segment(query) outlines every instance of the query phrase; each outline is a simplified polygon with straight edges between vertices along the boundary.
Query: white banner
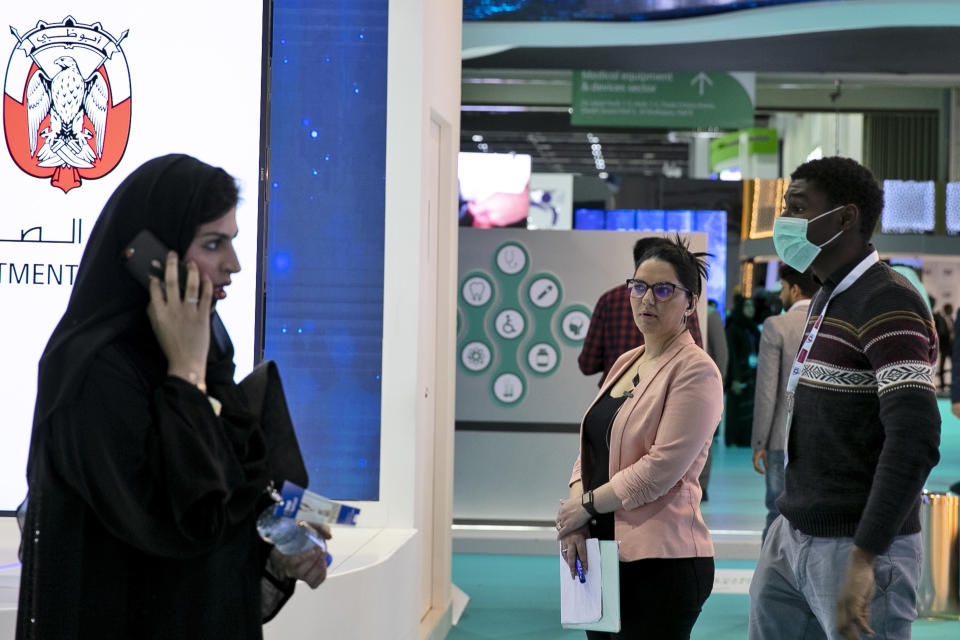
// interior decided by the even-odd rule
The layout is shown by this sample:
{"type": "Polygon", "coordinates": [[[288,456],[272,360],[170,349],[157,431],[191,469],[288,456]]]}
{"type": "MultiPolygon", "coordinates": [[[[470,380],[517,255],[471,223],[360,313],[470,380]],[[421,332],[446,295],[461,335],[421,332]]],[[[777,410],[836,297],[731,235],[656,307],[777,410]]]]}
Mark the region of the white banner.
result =
{"type": "Polygon", "coordinates": [[[218,308],[236,345],[238,375],[244,375],[253,365],[261,78],[262,2],[247,0],[232,3],[227,11],[220,4],[168,0],[158,12],[154,6],[115,0],[93,2],[4,3],[0,8],[0,58],[4,68],[3,119],[5,148],[0,150],[0,310],[0,339],[5,362],[0,373],[0,443],[0,510],[13,510],[26,493],[25,468],[36,388],[36,365],[43,348],[65,308],[88,235],[109,195],[128,174],[149,158],[173,152],[189,153],[234,175],[240,183],[241,201],[237,211],[240,234],[235,243],[243,270],[233,278],[228,297],[218,308]]]}

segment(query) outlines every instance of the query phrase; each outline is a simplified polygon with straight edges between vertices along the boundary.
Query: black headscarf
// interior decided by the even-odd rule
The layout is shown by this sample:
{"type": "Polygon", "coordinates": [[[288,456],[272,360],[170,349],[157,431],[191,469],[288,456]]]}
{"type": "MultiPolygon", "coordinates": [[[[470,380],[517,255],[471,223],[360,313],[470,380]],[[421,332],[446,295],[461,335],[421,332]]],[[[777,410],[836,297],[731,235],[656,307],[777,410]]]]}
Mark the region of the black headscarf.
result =
{"type": "Polygon", "coordinates": [[[752,334],[758,333],[758,324],[756,320],[759,305],[755,301],[740,294],[735,294],[733,300],[733,307],[727,320],[726,326],[735,326],[752,334]],[[754,304],[754,318],[748,318],[743,311],[748,299],[754,304]]]}
{"type": "MultiPolygon", "coordinates": [[[[205,191],[215,178],[229,177],[222,169],[213,167],[187,155],[171,154],[147,161],[126,178],[110,197],[92,231],[80,264],[67,309],[48,342],[39,364],[37,397],[34,416],[34,432],[59,407],[71,401],[79,391],[89,364],[100,349],[125,332],[145,325],[149,293],[128,272],[123,264],[122,251],[140,230],[149,229],[167,246],[182,256],[194,238],[197,227],[225,214],[227,209],[205,210],[205,191]]],[[[233,376],[233,348],[218,318],[214,313],[208,373],[216,380],[228,382],[233,376]]]]}

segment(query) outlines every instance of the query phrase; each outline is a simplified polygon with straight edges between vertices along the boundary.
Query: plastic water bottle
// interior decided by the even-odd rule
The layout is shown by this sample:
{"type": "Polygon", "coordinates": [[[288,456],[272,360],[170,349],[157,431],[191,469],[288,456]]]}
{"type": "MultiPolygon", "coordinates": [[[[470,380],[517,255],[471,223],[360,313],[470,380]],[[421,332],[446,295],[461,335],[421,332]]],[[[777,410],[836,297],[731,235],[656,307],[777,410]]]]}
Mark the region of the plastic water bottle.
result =
{"type": "Polygon", "coordinates": [[[256,527],[262,539],[273,544],[278,551],[285,555],[292,555],[300,553],[316,546],[325,550],[326,546],[324,542],[314,529],[304,522],[299,523],[292,518],[275,515],[275,507],[271,506],[264,510],[257,519],[256,527]]]}

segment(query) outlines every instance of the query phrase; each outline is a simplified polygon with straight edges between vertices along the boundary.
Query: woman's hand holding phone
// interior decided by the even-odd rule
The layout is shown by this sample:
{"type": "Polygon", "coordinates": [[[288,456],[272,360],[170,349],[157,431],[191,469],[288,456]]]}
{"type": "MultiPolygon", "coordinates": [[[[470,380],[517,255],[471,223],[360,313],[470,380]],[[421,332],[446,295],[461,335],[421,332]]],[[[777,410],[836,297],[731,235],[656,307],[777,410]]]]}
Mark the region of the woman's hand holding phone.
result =
{"type": "Polygon", "coordinates": [[[184,296],[166,296],[163,291],[179,291],[178,256],[171,250],[166,257],[163,284],[158,277],[150,276],[150,302],[147,309],[147,313],[160,346],[168,360],[168,374],[180,377],[205,390],[205,372],[210,340],[210,317],[212,301],[212,283],[208,277],[200,275],[198,268],[193,262],[188,263],[184,296]]]}

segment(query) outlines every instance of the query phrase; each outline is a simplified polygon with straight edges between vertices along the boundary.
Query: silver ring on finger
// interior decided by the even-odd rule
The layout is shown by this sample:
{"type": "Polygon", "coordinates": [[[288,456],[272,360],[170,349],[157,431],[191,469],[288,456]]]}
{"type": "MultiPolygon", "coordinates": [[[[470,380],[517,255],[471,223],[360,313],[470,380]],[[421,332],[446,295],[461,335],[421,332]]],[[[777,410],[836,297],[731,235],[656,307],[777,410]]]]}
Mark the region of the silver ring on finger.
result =
{"type": "Polygon", "coordinates": [[[196,304],[200,301],[198,297],[187,297],[189,298],[185,298],[185,302],[191,304],[196,304]]]}

